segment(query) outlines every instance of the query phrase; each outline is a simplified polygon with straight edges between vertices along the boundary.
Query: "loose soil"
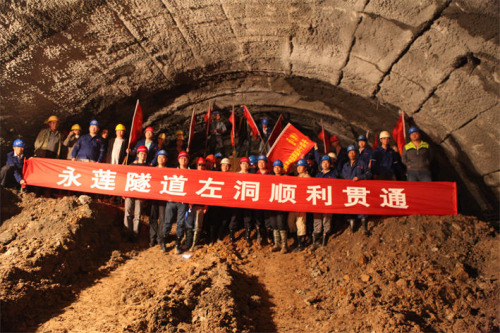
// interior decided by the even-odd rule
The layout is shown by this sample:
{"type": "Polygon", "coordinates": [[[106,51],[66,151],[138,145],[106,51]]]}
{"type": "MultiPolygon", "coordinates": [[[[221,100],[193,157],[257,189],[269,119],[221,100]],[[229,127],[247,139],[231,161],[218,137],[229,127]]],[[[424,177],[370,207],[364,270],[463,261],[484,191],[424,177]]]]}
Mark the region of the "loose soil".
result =
{"type": "Polygon", "coordinates": [[[2,212],[7,204],[15,215],[0,225],[0,290],[2,330],[53,332],[77,331],[124,332],[304,332],[369,331],[382,332],[405,331],[468,331],[497,332],[500,326],[498,317],[500,248],[498,236],[490,225],[475,218],[462,216],[415,216],[372,219],[369,224],[370,234],[353,233],[341,223],[336,223],[336,228],[326,247],[297,253],[271,253],[269,246],[246,246],[241,234],[235,244],[229,244],[227,240],[209,245],[202,245],[195,251],[175,256],[172,241],[167,245],[168,253],[162,253],[158,246],[148,248],[145,224],[140,243],[129,243],[122,227],[123,209],[110,204],[81,201],[74,196],[46,200],[32,194],[2,193],[2,212]]]}

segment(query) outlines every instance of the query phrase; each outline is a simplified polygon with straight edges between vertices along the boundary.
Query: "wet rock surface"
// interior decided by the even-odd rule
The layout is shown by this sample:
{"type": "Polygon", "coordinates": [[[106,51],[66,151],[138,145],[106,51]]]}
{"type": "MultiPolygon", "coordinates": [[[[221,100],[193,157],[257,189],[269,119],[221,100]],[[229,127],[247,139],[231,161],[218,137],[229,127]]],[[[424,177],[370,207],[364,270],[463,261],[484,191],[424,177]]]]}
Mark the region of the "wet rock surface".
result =
{"type": "Polygon", "coordinates": [[[368,236],[358,231],[353,233],[339,220],[335,221],[334,232],[326,247],[297,253],[271,253],[269,246],[246,246],[240,230],[235,244],[224,242],[201,246],[195,251],[174,255],[174,242],[169,240],[166,255],[157,247],[147,248],[145,224],[140,243],[127,243],[121,229],[122,208],[100,203],[83,204],[75,197],[47,199],[28,194],[20,198],[21,213],[5,221],[0,228],[0,235],[7,233],[16,235],[10,242],[0,244],[0,299],[2,303],[2,329],[17,331],[82,331],[213,332],[308,331],[322,332],[341,331],[373,331],[382,332],[405,331],[496,331],[500,328],[498,316],[500,245],[496,232],[490,225],[475,218],[462,216],[413,216],[370,219],[368,236]]]}

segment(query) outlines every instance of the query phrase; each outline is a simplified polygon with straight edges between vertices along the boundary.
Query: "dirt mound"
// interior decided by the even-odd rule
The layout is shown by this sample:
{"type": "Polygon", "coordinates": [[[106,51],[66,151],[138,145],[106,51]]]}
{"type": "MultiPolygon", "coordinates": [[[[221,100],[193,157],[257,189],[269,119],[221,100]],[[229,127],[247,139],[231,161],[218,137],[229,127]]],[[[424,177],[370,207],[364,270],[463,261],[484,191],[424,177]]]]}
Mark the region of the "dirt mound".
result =
{"type": "Polygon", "coordinates": [[[43,318],[45,309],[64,300],[70,301],[74,297],[72,284],[80,279],[82,275],[104,273],[103,258],[109,258],[112,250],[122,239],[118,219],[121,214],[119,209],[98,204],[83,203],[76,197],[70,196],[59,199],[49,199],[37,197],[32,193],[22,195],[20,202],[21,213],[5,221],[0,227],[0,254],[1,258],[0,275],[0,297],[2,312],[2,329],[14,329],[23,330],[39,321],[43,318]]]}
{"type": "Polygon", "coordinates": [[[44,199],[26,194],[19,203],[23,211],[0,226],[0,278],[0,298],[2,302],[2,329],[50,331],[145,331],[149,332],[308,331],[320,332],[343,331],[498,331],[500,246],[497,234],[489,225],[474,218],[459,216],[416,216],[374,219],[369,224],[370,236],[350,232],[344,223],[335,223],[335,230],[326,247],[297,253],[271,253],[269,246],[246,246],[240,230],[236,244],[229,244],[227,240],[210,245],[203,245],[193,253],[173,255],[173,242],[167,245],[170,252],[163,254],[158,247],[145,248],[147,236],[143,233],[143,243],[131,244],[125,242],[122,227],[123,210],[111,205],[81,202],[78,198],[44,199]]]}

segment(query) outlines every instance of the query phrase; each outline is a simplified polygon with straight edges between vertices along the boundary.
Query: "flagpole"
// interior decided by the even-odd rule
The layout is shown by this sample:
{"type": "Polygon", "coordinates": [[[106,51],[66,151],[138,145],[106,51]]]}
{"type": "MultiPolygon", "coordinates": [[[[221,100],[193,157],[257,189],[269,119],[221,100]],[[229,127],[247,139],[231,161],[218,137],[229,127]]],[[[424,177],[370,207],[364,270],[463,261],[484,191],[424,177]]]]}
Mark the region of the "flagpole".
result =
{"type": "Polygon", "coordinates": [[[403,115],[402,117],[403,131],[405,142],[406,145],[406,135],[405,120],[405,115],[404,111],[401,111],[403,115]]]}
{"type": "Polygon", "coordinates": [[[192,133],[192,128],[193,120],[195,116],[195,108],[193,105],[192,115],[191,120],[189,124],[189,133],[187,149],[186,151],[189,153],[191,141],[192,139],[192,135],[195,133],[192,133]]]}
{"type": "Polygon", "coordinates": [[[205,147],[204,152],[205,152],[205,156],[207,155],[208,147],[208,143],[210,135],[210,129],[212,113],[211,114],[212,102],[209,102],[209,106],[207,123],[206,126],[207,126],[206,133],[205,147]]]}
{"type": "Polygon", "coordinates": [[[125,158],[124,163],[126,165],[128,164],[128,160],[130,147],[130,143],[132,136],[132,131],[134,123],[134,121],[139,103],[139,99],[137,99],[137,100],[133,116],[132,121],[132,123],[130,127],[130,132],[127,149],[127,153],[125,158]]]}

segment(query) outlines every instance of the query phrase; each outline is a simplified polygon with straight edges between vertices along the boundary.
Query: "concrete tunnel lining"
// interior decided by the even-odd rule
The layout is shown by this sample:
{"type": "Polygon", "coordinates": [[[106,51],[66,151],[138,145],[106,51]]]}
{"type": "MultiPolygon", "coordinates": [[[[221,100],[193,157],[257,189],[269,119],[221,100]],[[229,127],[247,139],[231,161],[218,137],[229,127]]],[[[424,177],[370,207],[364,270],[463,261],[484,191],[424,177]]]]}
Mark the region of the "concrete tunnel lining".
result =
{"type": "Polygon", "coordinates": [[[173,132],[170,120],[185,124],[194,106],[201,113],[211,100],[224,110],[234,104],[248,104],[256,114],[283,111],[306,130],[312,126],[294,115],[305,111],[316,120],[323,118],[328,131],[339,135],[346,146],[354,137],[353,132],[376,131],[394,127],[398,110],[404,110],[424,131],[440,153],[444,170],[459,182],[464,203],[473,199],[476,204],[469,212],[476,214],[498,210],[499,187],[498,122],[498,9],[494,1],[425,1],[421,3],[387,3],[383,1],[300,1],[290,4],[286,1],[196,1],[180,2],[163,0],[146,2],[74,1],[66,5],[54,1],[43,4],[6,2],[2,6],[0,33],[1,101],[2,125],[0,131],[2,150],[6,152],[14,139],[21,134],[31,145],[44,119],[53,113],[61,117],[64,127],[96,117],[110,128],[117,120],[127,123],[137,98],[141,99],[147,122],[173,132]],[[480,142],[470,143],[470,137],[479,138],[480,142]]]}

